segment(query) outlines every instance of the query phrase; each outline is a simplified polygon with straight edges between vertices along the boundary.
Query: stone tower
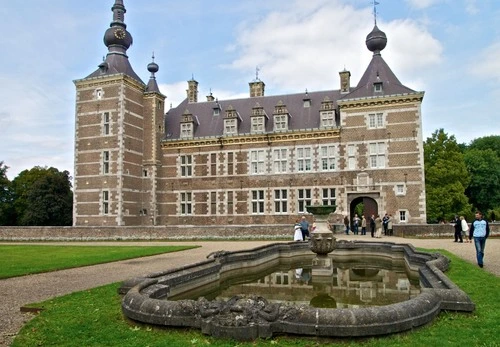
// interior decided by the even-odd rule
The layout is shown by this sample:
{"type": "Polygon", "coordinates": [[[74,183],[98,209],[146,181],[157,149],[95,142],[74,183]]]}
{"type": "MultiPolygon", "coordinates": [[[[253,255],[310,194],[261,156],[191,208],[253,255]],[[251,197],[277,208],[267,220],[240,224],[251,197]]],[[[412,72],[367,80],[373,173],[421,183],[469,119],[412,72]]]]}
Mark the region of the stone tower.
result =
{"type": "Polygon", "coordinates": [[[156,224],[157,179],[161,155],[160,142],[164,132],[163,125],[164,103],[166,97],[160,93],[155,76],[159,68],[155,62],[150,63],[147,68],[151,75],[148,84],[144,83],[134,71],[126,54],[133,41],[124,20],[126,10],[122,0],[115,0],[111,9],[113,13],[113,20],[104,35],[104,43],[108,50],[106,57],[102,63],[98,65],[98,69],[85,78],[74,81],[76,88],[74,199],[73,224],[80,226],[103,226],[152,225],[156,224]]]}

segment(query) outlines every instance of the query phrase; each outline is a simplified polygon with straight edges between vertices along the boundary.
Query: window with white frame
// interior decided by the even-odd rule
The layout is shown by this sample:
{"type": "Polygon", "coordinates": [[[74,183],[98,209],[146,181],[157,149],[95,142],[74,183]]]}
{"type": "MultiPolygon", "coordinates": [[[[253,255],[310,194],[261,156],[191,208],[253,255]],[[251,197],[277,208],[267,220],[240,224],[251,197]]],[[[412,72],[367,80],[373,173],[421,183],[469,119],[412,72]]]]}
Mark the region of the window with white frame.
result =
{"type": "Polygon", "coordinates": [[[300,147],[296,149],[296,154],[297,172],[307,172],[312,170],[312,149],[309,147],[300,147]]]}
{"type": "Polygon", "coordinates": [[[213,215],[217,215],[217,192],[213,191],[209,193],[210,195],[210,214],[213,215]]]}
{"type": "Polygon", "coordinates": [[[185,139],[189,138],[193,138],[193,123],[180,123],[181,131],[180,137],[185,139]]]}
{"type": "Polygon", "coordinates": [[[181,154],[180,159],[181,177],[191,177],[192,175],[193,166],[192,161],[192,155],[182,155],[181,154]]]}
{"type": "Polygon", "coordinates": [[[224,134],[227,135],[232,135],[237,134],[237,118],[232,118],[230,119],[224,119],[224,134]]]}
{"type": "Polygon", "coordinates": [[[251,170],[251,174],[264,174],[265,172],[265,150],[253,150],[250,152],[251,170]]]}
{"type": "Polygon", "coordinates": [[[98,99],[102,99],[104,95],[104,93],[103,89],[96,89],[94,93],[95,94],[95,98],[98,99]]]}
{"type": "Polygon", "coordinates": [[[109,191],[105,190],[103,191],[102,192],[102,214],[109,214],[109,191]]]}
{"type": "Polygon", "coordinates": [[[102,116],[103,124],[103,126],[102,131],[103,135],[109,135],[110,133],[110,116],[109,112],[104,112],[102,116]]]}
{"type": "Polygon", "coordinates": [[[298,213],[306,213],[307,211],[306,206],[312,205],[311,204],[312,200],[311,189],[298,189],[297,192],[297,199],[298,213]]]}
{"type": "Polygon", "coordinates": [[[336,189],[334,188],[323,188],[322,191],[322,204],[325,205],[336,205],[336,189]]]}
{"type": "Polygon", "coordinates": [[[321,112],[321,127],[333,127],[335,124],[334,112],[332,111],[323,111],[325,112],[321,112]]]}
{"type": "Polygon", "coordinates": [[[356,145],[348,145],[347,148],[347,157],[348,155],[347,162],[347,169],[352,170],[356,169],[356,145]]]}
{"type": "Polygon", "coordinates": [[[385,168],[385,143],[383,142],[380,142],[376,143],[370,143],[369,146],[369,162],[370,168],[385,168]]]}
{"type": "Polygon", "coordinates": [[[397,184],[395,188],[395,192],[396,196],[402,196],[406,194],[405,184],[397,184]]]}
{"type": "Polygon", "coordinates": [[[103,151],[102,156],[102,170],[103,174],[109,174],[110,170],[110,152],[108,151],[103,151]]]}
{"type": "Polygon", "coordinates": [[[274,173],[286,173],[287,171],[288,159],[288,150],[285,148],[279,148],[273,150],[273,159],[274,173]]]}
{"type": "Polygon", "coordinates": [[[192,209],[193,205],[192,200],[192,193],[190,192],[181,192],[180,195],[180,209],[181,215],[191,215],[192,213],[192,209]]]}
{"type": "Polygon", "coordinates": [[[284,131],[288,130],[288,116],[287,114],[284,114],[280,115],[275,115],[274,118],[274,131],[284,131]]]}
{"type": "Polygon", "coordinates": [[[408,222],[407,217],[407,211],[405,210],[400,210],[399,213],[399,220],[401,223],[405,223],[408,222]]]}
{"type": "Polygon", "coordinates": [[[319,151],[320,155],[321,169],[323,171],[335,171],[336,169],[336,153],[337,151],[336,146],[332,145],[330,146],[321,146],[319,151]]]}
{"type": "Polygon", "coordinates": [[[251,117],[251,132],[254,133],[261,133],[265,131],[265,123],[264,116],[255,116],[251,117]]]}
{"type": "Polygon", "coordinates": [[[264,190],[254,190],[252,191],[251,192],[251,197],[252,213],[255,214],[263,214],[265,210],[265,199],[264,190]]]}
{"type": "Polygon", "coordinates": [[[211,153],[210,156],[210,175],[215,176],[217,175],[217,154],[215,153],[211,153]]]}
{"type": "Polygon", "coordinates": [[[368,127],[369,129],[373,129],[384,128],[385,126],[385,120],[384,113],[371,113],[373,114],[368,114],[368,127]]]}
{"type": "Polygon", "coordinates": [[[278,189],[274,190],[274,197],[275,213],[280,214],[284,214],[288,212],[288,207],[287,203],[288,199],[288,191],[285,189],[278,189]]]}

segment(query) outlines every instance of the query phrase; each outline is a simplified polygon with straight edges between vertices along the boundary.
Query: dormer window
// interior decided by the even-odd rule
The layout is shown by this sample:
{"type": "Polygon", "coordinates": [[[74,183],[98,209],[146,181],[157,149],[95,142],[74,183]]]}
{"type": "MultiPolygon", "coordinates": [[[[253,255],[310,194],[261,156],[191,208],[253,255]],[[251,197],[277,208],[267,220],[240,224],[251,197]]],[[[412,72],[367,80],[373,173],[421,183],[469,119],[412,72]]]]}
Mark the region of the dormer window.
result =
{"type": "Polygon", "coordinates": [[[273,113],[274,127],[274,131],[287,131],[288,129],[288,120],[290,116],[290,115],[286,107],[282,101],[280,100],[276,106],[275,105],[275,109],[273,113]]]}
{"type": "Polygon", "coordinates": [[[224,135],[237,135],[238,133],[238,126],[241,119],[238,113],[233,107],[231,104],[225,112],[224,121],[224,135]]]}
{"type": "Polygon", "coordinates": [[[333,102],[327,95],[321,103],[320,112],[320,126],[321,128],[325,128],[334,127],[335,125],[335,111],[333,102]]]}
{"type": "Polygon", "coordinates": [[[218,108],[214,108],[213,111],[213,116],[219,116],[220,114],[220,109],[218,108]]]}
{"type": "Polygon", "coordinates": [[[255,106],[252,108],[251,121],[251,133],[264,133],[266,129],[266,123],[268,119],[268,117],[264,110],[264,108],[257,102],[255,106]]]}
{"type": "Polygon", "coordinates": [[[382,92],[383,90],[383,86],[382,82],[375,82],[374,85],[374,92],[382,92]]]}
{"type": "Polygon", "coordinates": [[[183,139],[192,139],[194,136],[195,126],[198,125],[197,118],[190,113],[187,109],[183,114],[181,119],[180,126],[180,137],[183,139]]]}

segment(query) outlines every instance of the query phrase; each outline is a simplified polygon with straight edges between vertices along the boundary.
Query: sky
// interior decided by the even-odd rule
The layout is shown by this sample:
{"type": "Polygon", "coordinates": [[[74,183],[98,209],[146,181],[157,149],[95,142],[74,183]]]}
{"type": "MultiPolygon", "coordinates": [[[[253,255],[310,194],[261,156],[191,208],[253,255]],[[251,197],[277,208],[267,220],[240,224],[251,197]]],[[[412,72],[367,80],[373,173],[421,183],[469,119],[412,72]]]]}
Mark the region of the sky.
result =
{"type": "MultiPolygon", "coordinates": [[[[146,65],[152,61],[153,52],[160,69],[156,75],[162,93],[166,95],[168,107],[178,105],[186,96],[187,80],[193,78],[199,82],[199,101],[203,101],[210,92],[220,100],[249,96],[248,84],[258,76],[266,85],[266,95],[340,89],[339,72],[345,69],[351,71],[351,85],[355,86],[370,62],[372,53],[367,50],[365,40],[375,23],[373,0],[188,0],[123,0],[126,8],[125,21],[135,43],[126,52],[135,71],[146,83],[150,77],[146,65]]],[[[107,53],[102,37],[112,21],[111,8],[115,0],[0,0],[0,161],[9,167],[6,175],[11,181],[22,171],[38,166],[55,168],[73,173],[75,110],[75,80],[84,78],[94,71],[107,53]]],[[[441,128],[460,143],[467,143],[479,137],[500,134],[500,0],[377,0],[376,13],[377,26],[387,34],[388,42],[381,55],[402,83],[413,90],[425,92],[422,108],[424,140],[441,128]]]]}

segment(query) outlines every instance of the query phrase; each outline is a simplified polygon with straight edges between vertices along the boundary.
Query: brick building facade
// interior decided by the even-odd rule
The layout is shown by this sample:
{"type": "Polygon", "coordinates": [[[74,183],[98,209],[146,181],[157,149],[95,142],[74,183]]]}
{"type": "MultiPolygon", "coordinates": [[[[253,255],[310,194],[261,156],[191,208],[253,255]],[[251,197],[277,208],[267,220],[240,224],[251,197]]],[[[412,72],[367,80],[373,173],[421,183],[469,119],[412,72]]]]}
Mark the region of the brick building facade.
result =
{"type": "Polygon", "coordinates": [[[349,70],[339,72],[338,89],[273,96],[265,96],[265,83],[258,78],[249,83],[249,98],[221,101],[210,95],[203,101],[198,101],[198,81],[188,80],[187,97],[181,104],[164,114],[165,97],[159,90],[155,75],[159,67],[154,61],[147,67],[151,75],[146,85],[130,66],[126,53],[132,41],[124,21],[125,8],[122,1],[116,0],[112,8],[113,20],[104,37],[108,52],[106,58],[91,75],[76,81],[76,126],[75,147],[74,226],[229,225],[246,225],[257,224],[288,225],[310,205],[335,204],[339,215],[353,215],[356,205],[364,203],[365,215],[391,213],[397,222],[425,223],[426,219],[421,106],[424,94],[403,86],[380,55],[388,39],[376,25],[365,41],[374,56],[357,86],[351,85],[349,70]]]}

